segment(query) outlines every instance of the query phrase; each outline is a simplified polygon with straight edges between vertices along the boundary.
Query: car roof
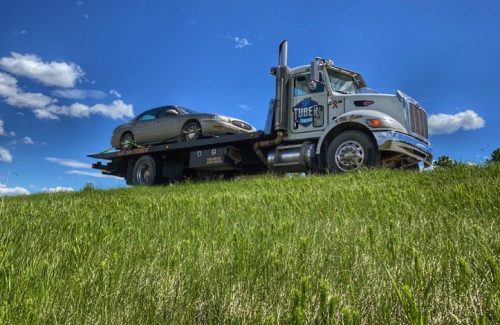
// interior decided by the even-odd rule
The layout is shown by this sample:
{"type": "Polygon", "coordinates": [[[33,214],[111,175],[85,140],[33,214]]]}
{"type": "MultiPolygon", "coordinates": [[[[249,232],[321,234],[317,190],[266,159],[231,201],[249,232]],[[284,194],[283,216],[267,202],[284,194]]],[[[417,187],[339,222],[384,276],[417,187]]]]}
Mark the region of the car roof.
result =
{"type": "Polygon", "coordinates": [[[143,115],[143,114],[157,110],[163,109],[176,108],[179,106],[171,105],[164,105],[166,106],[161,106],[149,109],[146,110],[140,113],[139,115],[143,115]]]}

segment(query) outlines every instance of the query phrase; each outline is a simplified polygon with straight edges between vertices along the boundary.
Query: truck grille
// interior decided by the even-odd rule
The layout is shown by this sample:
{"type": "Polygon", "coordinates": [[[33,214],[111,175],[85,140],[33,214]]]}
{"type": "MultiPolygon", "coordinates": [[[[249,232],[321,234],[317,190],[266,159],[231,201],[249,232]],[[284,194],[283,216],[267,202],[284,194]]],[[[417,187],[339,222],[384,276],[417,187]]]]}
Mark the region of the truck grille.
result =
{"type": "Polygon", "coordinates": [[[411,132],[416,134],[426,139],[428,138],[428,128],[427,115],[425,111],[419,106],[412,103],[408,106],[410,107],[410,118],[409,116],[410,122],[411,132]]]}

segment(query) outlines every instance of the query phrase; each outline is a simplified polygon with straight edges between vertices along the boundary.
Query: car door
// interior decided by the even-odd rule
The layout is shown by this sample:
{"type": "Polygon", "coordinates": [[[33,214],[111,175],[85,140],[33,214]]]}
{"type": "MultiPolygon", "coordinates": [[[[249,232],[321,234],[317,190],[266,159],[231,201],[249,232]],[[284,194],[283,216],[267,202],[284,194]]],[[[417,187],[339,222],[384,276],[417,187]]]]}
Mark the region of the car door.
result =
{"type": "Polygon", "coordinates": [[[158,116],[156,120],[157,126],[154,133],[155,140],[159,142],[174,139],[180,136],[181,120],[180,115],[181,115],[178,109],[172,106],[168,106],[163,108],[159,109],[158,116]]]}
{"type": "Polygon", "coordinates": [[[134,123],[133,130],[134,139],[137,144],[145,144],[149,143],[154,142],[154,132],[157,127],[157,123],[156,121],[158,112],[156,108],[143,113],[138,117],[134,123]]]}

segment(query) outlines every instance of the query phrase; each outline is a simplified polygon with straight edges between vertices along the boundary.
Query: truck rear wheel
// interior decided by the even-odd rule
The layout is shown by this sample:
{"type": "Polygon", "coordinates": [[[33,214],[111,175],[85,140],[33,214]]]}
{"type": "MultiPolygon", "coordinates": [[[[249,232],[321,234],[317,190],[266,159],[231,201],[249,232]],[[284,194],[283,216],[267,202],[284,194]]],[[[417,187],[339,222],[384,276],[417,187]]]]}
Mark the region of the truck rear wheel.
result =
{"type": "Polygon", "coordinates": [[[141,157],[135,162],[132,173],[132,185],[151,185],[156,184],[160,181],[161,177],[161,165],[157,158],[147,155],[141,157]]]}
{"type": "Polygon", "coordinates": [[[330,172],[345,172],[358,170],[363,167],[378,167],[380,160],[380,154],[372,139],[366,134],[360,131],[354,130],[349,130],[341,133],[334,138],[329,145],[327,150],[326,159],[327,167],[330,172]]]}

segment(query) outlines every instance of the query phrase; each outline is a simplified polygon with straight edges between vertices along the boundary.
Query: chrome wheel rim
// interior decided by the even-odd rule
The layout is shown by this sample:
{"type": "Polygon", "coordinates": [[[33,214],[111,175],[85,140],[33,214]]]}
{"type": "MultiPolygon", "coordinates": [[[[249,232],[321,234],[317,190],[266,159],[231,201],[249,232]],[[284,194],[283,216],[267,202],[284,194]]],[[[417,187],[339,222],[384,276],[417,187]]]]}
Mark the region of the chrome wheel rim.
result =
{"type": "Polygon", "coordinates": [[[194,125],[190,125],[189,127],[185,129],[184,134],[185,132],[185,139],[187,140],[191,140],[198,139],[200,136],[200,130],[201,130],[198,126],[194,125]]]}
{"type": "Polygon", "coordinates": [[[122,139],[121,143],[120,143],[122,147],[123,148],[127,149],[131,147],[133,139],[131,135],[127,134],[122,139]]]}
{"type": "Polygon", "coordinates": [[[360,143],[352,140],[349,140],[342,143],[337,149],[335,155],[335,160],[338,167],[343,171],[351,171],[359,169],[363,164],[364,159],[365,155],[364,150],[360,143]]]}
{"type": "Polygon", "coordinates": [[[137,173],[137,180],[139,184],[147,184],[151,177],[151,166],[148,164],[144,164],[144,165],[140,167],[137,173]]]}

